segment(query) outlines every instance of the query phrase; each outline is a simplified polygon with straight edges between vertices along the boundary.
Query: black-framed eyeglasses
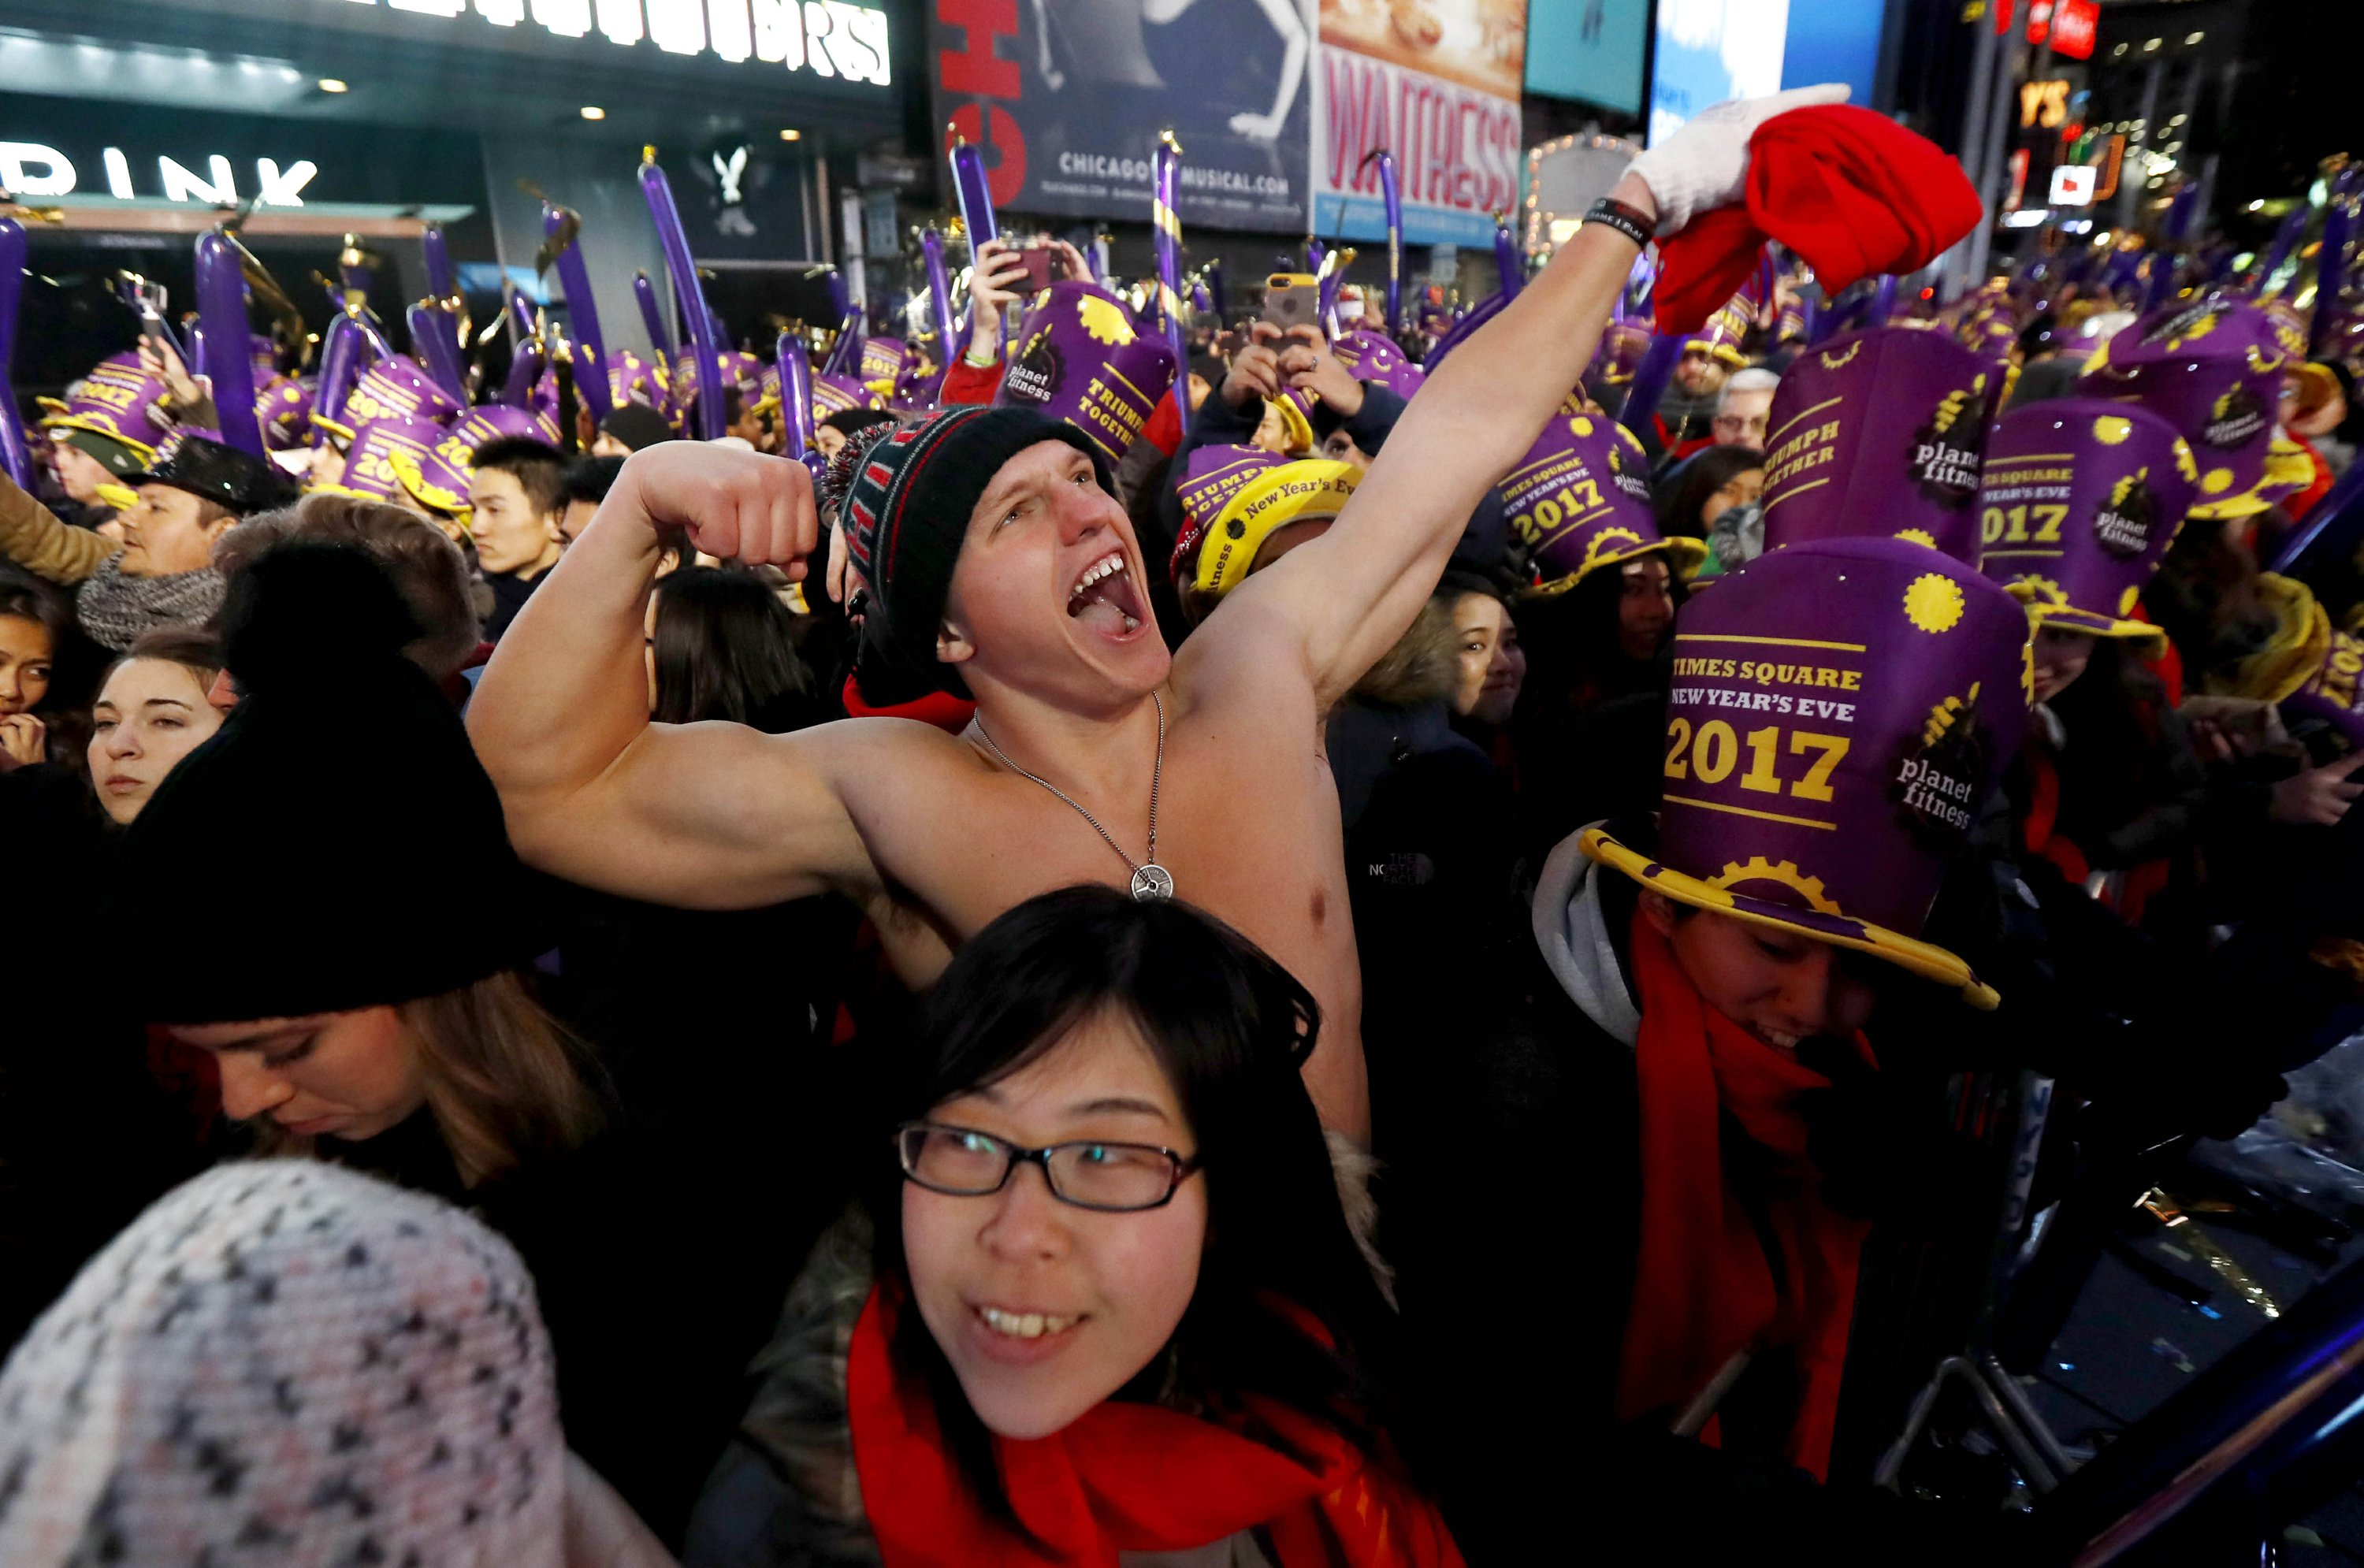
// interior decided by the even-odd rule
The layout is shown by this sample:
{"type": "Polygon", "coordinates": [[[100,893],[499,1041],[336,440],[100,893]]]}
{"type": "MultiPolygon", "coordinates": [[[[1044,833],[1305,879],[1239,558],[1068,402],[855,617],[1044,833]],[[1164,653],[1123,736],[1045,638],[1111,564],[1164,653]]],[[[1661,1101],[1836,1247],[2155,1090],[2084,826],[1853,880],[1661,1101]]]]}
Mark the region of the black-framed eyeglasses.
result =
{"type": "Polygon", "coordinates": [[[1159,1146],[1084,1140],[1032,1150],[977,1130],[948,1124],[912,1122],[897,1129],[896,1141],[905,1178],[927,1189],[952,1195],[987,1195],[1004,1187],[1020,1162],[1040,1165],[1054,1197],[1072,1206],[1101,1212],[1132,1212],[1163,1207],[1198,1167],[1196,1161],[1159,1146]]]}

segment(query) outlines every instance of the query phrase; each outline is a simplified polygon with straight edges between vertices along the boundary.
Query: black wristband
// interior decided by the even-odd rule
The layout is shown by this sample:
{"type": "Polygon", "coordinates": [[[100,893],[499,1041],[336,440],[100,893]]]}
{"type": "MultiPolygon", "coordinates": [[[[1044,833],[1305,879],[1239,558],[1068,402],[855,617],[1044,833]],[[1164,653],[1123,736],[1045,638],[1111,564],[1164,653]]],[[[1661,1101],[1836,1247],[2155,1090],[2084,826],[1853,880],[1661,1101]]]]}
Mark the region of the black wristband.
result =
{"type": "Polygon", "coordinates": [[[1585,223],[1600,223],[1622,233],[1640,248],[1647,249],[1652,239],[1651,225],[1646,214],[1634,207],[1609,197],[1602,197],[1585,215],[1585,223]]]}

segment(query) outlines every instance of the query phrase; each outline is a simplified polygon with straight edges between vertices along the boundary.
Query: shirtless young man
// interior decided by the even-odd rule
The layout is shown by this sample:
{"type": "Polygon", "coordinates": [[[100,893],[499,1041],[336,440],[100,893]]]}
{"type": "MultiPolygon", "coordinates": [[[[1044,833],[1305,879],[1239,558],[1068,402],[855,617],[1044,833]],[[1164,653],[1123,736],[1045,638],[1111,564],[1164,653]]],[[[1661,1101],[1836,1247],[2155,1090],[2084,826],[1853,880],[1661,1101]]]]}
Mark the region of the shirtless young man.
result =
{"type": "MultiPolygon", "coordinates": [[[[1146,566],[1123,509],[1098,483],[1093,461],[1054,427],[965,485],[953,459],[914,470],[865,575],[907,649],[917,636],[977,699],[977,723],[959,739],[909,719],[858,718],[776,738],[730,724],[653,725],[647,718],[641,642],[661,525],[684,525],[701,551],[801,573],[821,539],[811,481],[801,464],[684,442],[635,453],[596,517],[509,628],[470,707],[468,724],[522,857],[542,870],[617,894],[697,908],[753,907],[834,889],[872,916],[903,979],[927,984],[967,936],[1025,898],[1078,882],[1129,885],[1147,853],[1155,795],[1156,853],[1175,893],[1232,924],[1299,975],[1323,1006],[1323,1029],[1304,1071],[1325,1125],[1367,1143],[1370,1119],[1337,797],[1319,740],[1325,713],[1412,622],[1481,496],[1523,452],[1588,363],[1637,246],[1608,224],[1587,224],[1525,292],[1426,383],[1330,533],[1253,576],[1170,659],[1147,609],[1146,566]],[[934,596],[886,581],[911,550],[953,563],[934,596]],[[986,734],[1009,760],[1072,797],[1073,806],[996,758],[986,734]],[[1083,579],[1113,561],[1119,571],[1078,593],[1083,579]]],[[[1814,88],[1705,113],[1625,177],[1614,195],[1666,231],[1740,195],[1749,134],[1764,117],[1845,92],[1814,88]]],[[[940,422],[987,417],[965,409],[909,428],[923,442],[940,422]]]]}

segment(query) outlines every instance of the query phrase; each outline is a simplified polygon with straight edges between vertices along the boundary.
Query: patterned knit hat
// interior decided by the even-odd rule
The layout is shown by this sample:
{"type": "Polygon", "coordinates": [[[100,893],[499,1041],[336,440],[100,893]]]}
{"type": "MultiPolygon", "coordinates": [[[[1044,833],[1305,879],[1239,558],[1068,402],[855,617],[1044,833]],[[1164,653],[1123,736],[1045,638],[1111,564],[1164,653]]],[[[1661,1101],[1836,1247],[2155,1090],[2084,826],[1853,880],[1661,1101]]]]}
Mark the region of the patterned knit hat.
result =
{"type": "Polygon", "coordinates": [[[455,1207],[322,1162],[286,1160],[219,1165],[158,1201],[95,1256],[15,1350],[0,1379],[0,1561],[22,1568],[117,1562],[239,1564],[440,1563],[555,1568],[563,1561],[565,1447],[559,1425],[552,1354],[529,1273],[508,1243],[455,1207]]]}
{"type": "Polygon", "coordinates": [[[1088,439],[1073,426],[1030,408],[987,408],[970,406],[953,408],[916,422],[858,432],[831,464],[822,499],[838,507],[852,562],[870,593],[858,671],[864,698],[875,706],[904,703],[933,690],[968,695],[957,672],[936,658],[936,641],[954,567],[973,508],[1004,464],[1027,448],[1046,440],[1060,441],[1092,458],[1101,486],[1114,496],[1113,476],[1088,439]]]}

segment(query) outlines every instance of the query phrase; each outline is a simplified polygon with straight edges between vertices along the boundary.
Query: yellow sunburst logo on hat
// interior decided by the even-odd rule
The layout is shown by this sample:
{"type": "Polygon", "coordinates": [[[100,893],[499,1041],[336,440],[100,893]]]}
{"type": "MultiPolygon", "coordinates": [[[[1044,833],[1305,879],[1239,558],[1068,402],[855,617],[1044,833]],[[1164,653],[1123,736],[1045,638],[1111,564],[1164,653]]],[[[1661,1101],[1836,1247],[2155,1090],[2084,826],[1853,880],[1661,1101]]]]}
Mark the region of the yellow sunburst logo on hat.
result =
{"type": "Polygon", "coordinates": [[[1821,878],[1803,875],[1794,862],[1770,862],[1759,855],[1743,862],[1726,862],[1721,874],[1708,880],[1708,885],[1727,893],[1739,883],[1773,882],[1799,893],[1814,912],[1839,917],[1845,914],[1839,904],[1828,897],[1821,878]]]}
{"type": "Polygon", "coordinates": [[[2121,416],[2106,415],[2096,417],[2093,426],[2093,436],[2102,445],[2113,446],[2121,444],[2130,437],[2133,429],[2132,421],[2121,416]]]}
{"type": "Polygon", "coordinates": [[[1933,549],[1936,548],[1936,540],[1928,531],[1917,528],[1908,528],[1900,531],[1892,537],[1898,539],[1911,542],[1933,549]]]}
{"type": "Polygon", "coordinates": [[[2248,367],[2252,372],[2262,373],[2270,372],[2280,367],[2283,362],[2283,356],[2277,354],[2269,357],[2258,345],[2252,344],[2245,350],[2245,358],[2248,367]]]}
{"type": "Polygon", "coordinates": [[[1862,339],[1850,344],[1843,352],[1834,355],[1825,352],[1819,357],[1819,361],[1825,370],[1835,371],[1843,368],[1857,356],[1863,345],[1862,339]]]}
{"type": "Polygon", "coordinates": [[[1948,394],[1937,407],[1933,423],[1935,432],[1941,435],[1948,432],[1961,416],[1972,393],[1968,390],[1957,390],[1948,394]]]}
{"type": "Polygon", "coordinates": [[[2137,485],[2144,484],[2147,479],[2147,466],[2124,478],[2112,487],[2110,506],[2116,507],[2124,506],[2137,485]]]}
{"type": "Polygon", "coordinates": [[[1903,611],[1907,620],[1918,629],[1933,634],[1944,633],[1959,622],[1965,610],[1965,596],[1960,586],[1947,576],[1931,572],[1917,578],[1907,589],[1903,597],[1903,611]]]}
{"type": "Polygon", "coordinates": [[[1924,745],[1933,747],[1939,743],[1952,729],[1965,713],[1972,709],[1979,695],[1981,683],[1974,682],[1966,696],[1948,696],[1932,707],[1923,731],[1924,745]]]}
{"type": "Polygon", "coordinates": [[[1095,295],[1085,295],[1079,301],[1078,314],[1081,324],[1095,340],[1109,346],[1124,346],[1134,342],[1137,334],[1121,306],[1095,295]]]}
{"type": "Polygon", "coordinates": [[[1570,418],[1569,427],[1571,433],[1579,438],[1589,438],[1592,434],[1593,426],[1589,415],[1578,414],[1570,418]]]}
{"type": "Polygon", "coordinates": [[[2197,341],[2210,335],[2218,324],[2218,318],[2214,311],[2202,313],[2192,319],[2179,332],[2169,337],[2165,346],[2169,352],[2178,350],[2186,344],[2197,341]]]}
{"type": "Polygon", "coordinates": [[[2024,573],[2013,579],[2012,586],[2016,589],[2024,589],[2029,598],[2051,606],[2064,606],[2068,603],[2065,592],[2057,582],[2034,573],[2024,573]]]}
{"type": "Polygon", "coordinates": [[[2207,494],[2213,495],[2220,495],[2231,488],[2234,482],[2234,475],[2230,467],[2221,467],[2210,471],[2201,481],[2201,488],[2207,494]]]}
{"type": "Polygon", "coordinates": [[[1622,527],[1612,526],[1600,529],[1588,543],[1583,562],[1583,569],[1588,571],[1608,554],[1611,547],[1622,542],[1638,549],[1645,542],[1638,532],[1622,527]]]}

